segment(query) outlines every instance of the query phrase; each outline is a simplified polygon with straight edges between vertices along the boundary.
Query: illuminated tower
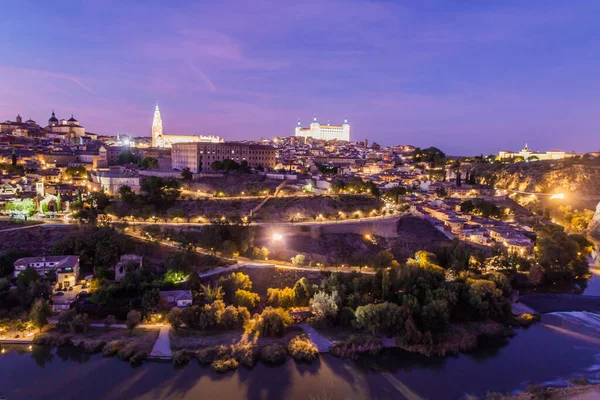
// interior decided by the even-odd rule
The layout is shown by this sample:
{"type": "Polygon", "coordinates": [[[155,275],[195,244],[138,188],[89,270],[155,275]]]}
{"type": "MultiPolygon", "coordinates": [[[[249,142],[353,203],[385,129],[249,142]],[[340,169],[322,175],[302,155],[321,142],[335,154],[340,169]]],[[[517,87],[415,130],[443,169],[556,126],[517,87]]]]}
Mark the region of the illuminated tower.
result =
{"type": "Polygon", "coordinates": [[[153,120],[152,127],[152,147],[164,147],[163,128],[162,121],[158,104],[156,104],[153,120]]]}

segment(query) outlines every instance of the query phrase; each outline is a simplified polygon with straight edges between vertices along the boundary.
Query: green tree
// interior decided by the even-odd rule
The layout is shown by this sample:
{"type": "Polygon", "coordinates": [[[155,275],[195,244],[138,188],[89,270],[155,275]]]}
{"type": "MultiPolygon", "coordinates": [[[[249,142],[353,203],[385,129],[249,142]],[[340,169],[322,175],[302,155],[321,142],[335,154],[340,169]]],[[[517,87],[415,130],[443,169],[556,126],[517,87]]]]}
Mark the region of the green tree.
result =
{"type": "Polygon", "coordinates": [[[146,313],[155,312],[158,308],[161,300],[159,288],[154,288],[144,292],[141,303],[142,307],[146,313]]]}
{"type": "Polygon", "coordinates": [[[232,272],[229,276],[225,277],[221,277],[218,284],[223,288],[224,294],[224,300],[228,303],[232,303],[234,297],[237,290],[241,289],[249,291],[252,289],[252,283],[248,275],[241,272],[232,272]]]}
{"type": "Polygon", "coordinates": [[[183,180],[188,181],[192,181],[193,179],[193,175],[189,168],[184,168],[181,173],[183,180]]]}
{"type": "Polygon", "coordinates": [[[223,170],[223,164],[221,161],[217,160],[216,160],[212,162],[210,166],[211,170],[215,171],[219,171],[223,170]]]}
{"type": "Polygon", "coordinates": [[[266,307],[257,319],[256,326],[259,333],[266,336],[283,336],[287,327],[292,323],[292,319],[288,312],[281,308],[266,307]]]}
{"type": "Polygon", "coordinates": [[[306,258],[304,254],[297,254],[297,255],[291,258],[291,263],[295,266],[300,266],[304,265],[305,261],[305,257],[306,258]]]}
{"type": "Polygon", "coordinates": [[[135,310],[131,310],[127,315],[126,321],[126,325],[127,327],[130,331],[131,334],[135,328],[136,327],[141,323],[142,317],[141,313],[140,312],[135,310]]]}
{"type": "Polygon", "coordinates": [[[51,309],[47,301],[42,299],[36,299],[33,304],[29,313],[29,317],[34,327],[38,328],[40,332],[43,327],[48,323],[47,317],[51,315],[51,309]]]}
{"type": "Polygon", "coordinates": [[[337,315],[339,307],[338,304],[339,298],[337,292],[333,291],[330,295],[324,292],[317,292],[310,301],[310,308],[317,322],[322,323],[333,323],[337,315]]]}

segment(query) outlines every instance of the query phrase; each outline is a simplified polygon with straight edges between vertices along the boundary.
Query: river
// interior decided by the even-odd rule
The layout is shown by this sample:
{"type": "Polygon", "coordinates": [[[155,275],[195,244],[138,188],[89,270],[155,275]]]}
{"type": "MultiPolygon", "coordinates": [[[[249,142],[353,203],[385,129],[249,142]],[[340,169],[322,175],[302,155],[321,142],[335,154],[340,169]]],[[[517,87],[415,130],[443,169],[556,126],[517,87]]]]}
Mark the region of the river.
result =
{"type": "Polygon", "coordinates": [[[177,368],[168,363],[150,362],[134,367],[115,358],[104,358],[100,355],[87,355],[73,348],[65,347],[57,349],[34,346],[30,352],[26,347],[12,348],[0,355],[0,396],[5,396],[7,400],[72,398],[85,399],[194,399],[198,398],[255,399],[357,399],[367,398],[388,399],[459,399],[467,393],[484,396],[487,391],[511,392],[524,389],[530,383],[563,383],[570,377],[583,375],[600,380],[600,315],[585,313],[557,313],[544,315],[541,322],[527,329],[518,329],[515,337],[501,343],[488,343],[474,353],[452,357],[426,357],[395,350],[374,358],[366,358],[356,362],[337,359],[331,356],[322,356],[319,362],[311,365],[298,364],[291,360],[282,366],[270,367],[260,363],[252,370],[241,368],[234,373],[218,374],[194,362],[184,368],[177,368]]]}

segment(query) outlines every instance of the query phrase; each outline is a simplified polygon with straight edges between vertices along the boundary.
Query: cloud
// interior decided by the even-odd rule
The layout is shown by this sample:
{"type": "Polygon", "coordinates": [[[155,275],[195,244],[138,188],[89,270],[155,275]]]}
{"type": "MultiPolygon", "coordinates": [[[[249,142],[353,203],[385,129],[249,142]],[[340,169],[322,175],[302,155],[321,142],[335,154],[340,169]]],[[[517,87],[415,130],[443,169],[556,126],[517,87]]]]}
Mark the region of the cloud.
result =
{"type": "Polygon", "coordinates": [[[216,87],[214,84],[210,79],[203,71],[198,68],[194,66],[190,65],[190,68],[197,73],[202,79],[207,86],[210,91],[214,92],[216,91],[216,87]]]}

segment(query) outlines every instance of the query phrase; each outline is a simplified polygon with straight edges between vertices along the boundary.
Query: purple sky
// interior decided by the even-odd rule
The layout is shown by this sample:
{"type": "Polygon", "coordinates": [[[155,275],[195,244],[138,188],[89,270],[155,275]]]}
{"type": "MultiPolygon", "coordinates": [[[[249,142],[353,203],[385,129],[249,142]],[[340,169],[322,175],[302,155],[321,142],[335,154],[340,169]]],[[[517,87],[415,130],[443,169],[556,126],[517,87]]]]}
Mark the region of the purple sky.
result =
{"type": "Polygon", "coordinates": [[[600,64],[600,0],[518,0],[488,1],[474,0],[395,0],[383,1],[343,0],[263,1],[121,0],[39,1],[21,0],[3,2],[0,29],[0,120],[13,119],[17,113],[44,123],[54,107],[59,118],[68,118],[71,113],[90,131],[104,134],[127,133],[148,136],[155,102],[159,101],[167,134],[215,134],[230,140],[291,135],[299,117],[306,126],[316,113],[321,123],[340,124],[346,116],[352,126],[352,140],[368,139],[384,144],[436,145],[451,154],[493,153],[501,149],[520,149],[527,140],[532,148],[599,152],[600,64]]]}

